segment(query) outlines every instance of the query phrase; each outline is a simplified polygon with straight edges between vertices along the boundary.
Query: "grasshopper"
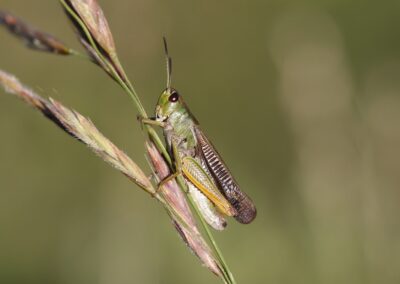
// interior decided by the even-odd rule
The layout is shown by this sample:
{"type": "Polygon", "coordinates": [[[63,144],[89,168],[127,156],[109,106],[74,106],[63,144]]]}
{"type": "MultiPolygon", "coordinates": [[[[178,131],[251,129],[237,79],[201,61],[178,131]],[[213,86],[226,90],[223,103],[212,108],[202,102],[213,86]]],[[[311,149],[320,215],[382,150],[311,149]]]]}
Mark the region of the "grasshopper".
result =
{"type": "Polygon", "coordinates": [[[161,182],[160,186],[165,182],[182,174],[188,187],[188,191],[199,210],[208,224],[217,230],[222,230],[227,226],[224,216],[233,216],[239,223],[247,224],[253,221],[256,216],[256,209],[252,201],[240,188],[219,154],[201,129],[198,122],[191,112],[178,92],[171,85],[172,62],[168,52],[167,44],[164,37],[164,44],[167,61],[167,86],[160,96],[155,111],[155,117],[147,119],[141,118],[142,123],[156,125],[162,127],[168,150],[175,163],[175,173],[161,182]]]}

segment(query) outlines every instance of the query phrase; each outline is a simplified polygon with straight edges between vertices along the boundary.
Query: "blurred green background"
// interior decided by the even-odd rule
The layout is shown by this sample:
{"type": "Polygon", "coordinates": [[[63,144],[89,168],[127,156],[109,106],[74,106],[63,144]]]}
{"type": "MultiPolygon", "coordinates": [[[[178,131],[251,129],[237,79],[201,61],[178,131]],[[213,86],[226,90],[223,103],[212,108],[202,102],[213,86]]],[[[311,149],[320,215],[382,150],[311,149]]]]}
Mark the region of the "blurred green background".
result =
{"type": "MultiPolygon", "coordinates": [[[[231,219],[225,232],[215,234],[238,283],[400,283],[400,1],[294,1],[170,1],[102,0],[101,4],[110,22],[122,62],[135,85],[148,111],[152,111],[166,79],[162,40],[164,34],[168,39],[174,67],[173,84],[181,93],[229,165],[242,187],[255,200],[259,215],[253,224],[244,226],[231,219]]],[[[219,283],[183,245],[162,208],[123,176],[102,162],[85,148],[15,98],[0,91],[0,283],[130,284],[135,283],[219,283]]],[[[90,117],[104,134],[145,168],[143,137],[136,121],[136,111],[128,96],[98,68],[79,59],[60,57],[27,50],[3,29],[0,33],[0,68],[13,73],[39,93],[56,99],[90,117]]],[[[53,34],[77,49],[79,45],[57,1],[1,0],[0,7],[53,34]]]]}

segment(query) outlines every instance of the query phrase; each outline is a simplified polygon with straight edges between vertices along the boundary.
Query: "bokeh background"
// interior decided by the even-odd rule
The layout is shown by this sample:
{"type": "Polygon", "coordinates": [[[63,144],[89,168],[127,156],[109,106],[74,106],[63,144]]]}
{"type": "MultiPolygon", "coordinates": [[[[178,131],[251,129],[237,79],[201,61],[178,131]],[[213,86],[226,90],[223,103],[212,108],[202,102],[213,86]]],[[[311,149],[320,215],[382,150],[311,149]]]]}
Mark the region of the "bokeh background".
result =
{"type": "MultiPolygon", "coordinates": [[[[102,5],[111,25],[122,62],[135,85],[148,111],[152,111],[166,79],[162,40],[164,34],[168,39],[174,67],[173,84],[181,93],[247,193],[253,198],[258,208],[258,217],[252,225],[243,226],[231,219],[227,231],[215,234],[238,283],[400,283],[400,1],[287,0],[221,1],[102,0],[102,5]]],[[[218,279],[201,266],[180,240],[161,206],[79,144],[15,98],[0,91],[0,283],[116,284],[147,283],[219,283],[218,279]]],[[[103,133],[145,168],[143,136],[136,121],[136,111],[128,96],[98,68],[82,60],[29,51],[2,29],[0,33],[0,68],[15,74],[42,95],[54,97],[92,119],[103,133]]],[[[79,44],[57,1],[0,0],[0,7],[16,14],[77,48],[79,44]]]]}

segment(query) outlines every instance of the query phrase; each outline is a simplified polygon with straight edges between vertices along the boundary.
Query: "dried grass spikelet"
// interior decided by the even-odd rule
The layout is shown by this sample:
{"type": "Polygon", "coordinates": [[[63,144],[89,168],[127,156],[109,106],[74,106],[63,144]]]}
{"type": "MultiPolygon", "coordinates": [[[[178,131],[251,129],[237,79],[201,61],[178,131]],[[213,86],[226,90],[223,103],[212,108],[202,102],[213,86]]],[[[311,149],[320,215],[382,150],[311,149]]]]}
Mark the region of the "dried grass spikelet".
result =
{"type": "Polygon", "coordinates": [[[7,92],[15,95],[27,103],[40,111],[62,129],[75,138],[79,140],[89,147],[94,152],[105,161],[121,172],[142,188],[148,192],[154,195],[154,189],[150,181],[144,173],[124,152],[119,149],[101,133],[99,131],[90,120],[84,117],[77,112],[67,108],[60,103],[52,99],[46,100],[33,92],[33,91],[21,84],[17,78],[5,72],[0,70],[0,83],[7,92]]]}
{"type": "Polygon", "coordinates": [[[108,22],[103,11],[96,0],[60,0],[68,17],[76,30],[80,41],[85,48],[92,59],[95,62],[99,65],[112,77],[115,79],[114,70],[124,82],[127,82],[127,78],[118,58],[114,41],[108,22]]]}
{"type": "Polygon", "coordinates": [[[26,46],[32,49],[47,52],[63,55],[68,55],[72,54],[72,50],[65,45],[64,43],[57,39],[53,36],[47,33],[40,31],[16,17],[9,13],[4,11],[0,11],[0,23],[8,29],[11,33],[20,38],[25,42],[26,46]]]}
{"type": "MultiPolygon", "coordinates": [[[[79,18],[84,24],[88,30],[90,34],[95,41],[99,48],[103,50],[103,55],[114,57],[116,53],[115,45],[114,40],[107,21],[101,8],[96,0],[62,0],[72,11],[74,11],[79,18]]],[[[88,35],[82,29],[81,23],[77,23],[78,19],[69,17],[79,33],[81,38],[85,39],[85,41],[89,42],[88,35]]],[[[70,12],[68,10],[66,14],[70,16],[70,12]]]]}

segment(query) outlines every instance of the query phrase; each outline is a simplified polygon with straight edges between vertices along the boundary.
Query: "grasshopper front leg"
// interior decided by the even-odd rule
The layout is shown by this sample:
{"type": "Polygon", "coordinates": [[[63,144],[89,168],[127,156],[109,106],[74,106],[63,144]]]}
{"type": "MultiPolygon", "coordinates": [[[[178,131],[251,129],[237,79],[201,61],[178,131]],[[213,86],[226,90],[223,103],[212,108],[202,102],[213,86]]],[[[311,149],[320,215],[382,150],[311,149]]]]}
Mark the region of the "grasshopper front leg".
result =
{"type": "MultiPolygon", "coordinates": [[[[160,139],[156,134],[154,128],[149,128],[151,129],[148,129],[149,136],[152,137],[153,141],[156,145],[161,154],[163,155],[168,164],[172,165],[172,160],[167,150],[160,139]]],[[[140,123],[142,131],[144,126],[145,125],[162,127],[160,128],[165,129],[167,125],[167,123],[159,121],[157,121],[154,117],[146,118],[138,114],[137,119],[140,123]]]]}
{"type": "Polygon", "coordinates": [[[139,122],[140,122],[143,127],[144,124],[148,125],[157,126],[163,128],[165,128],[166,124],[165,122],[159,121],[158,121],[154,118],[145,118],[139,115],[137,118],[139,122]]]}

